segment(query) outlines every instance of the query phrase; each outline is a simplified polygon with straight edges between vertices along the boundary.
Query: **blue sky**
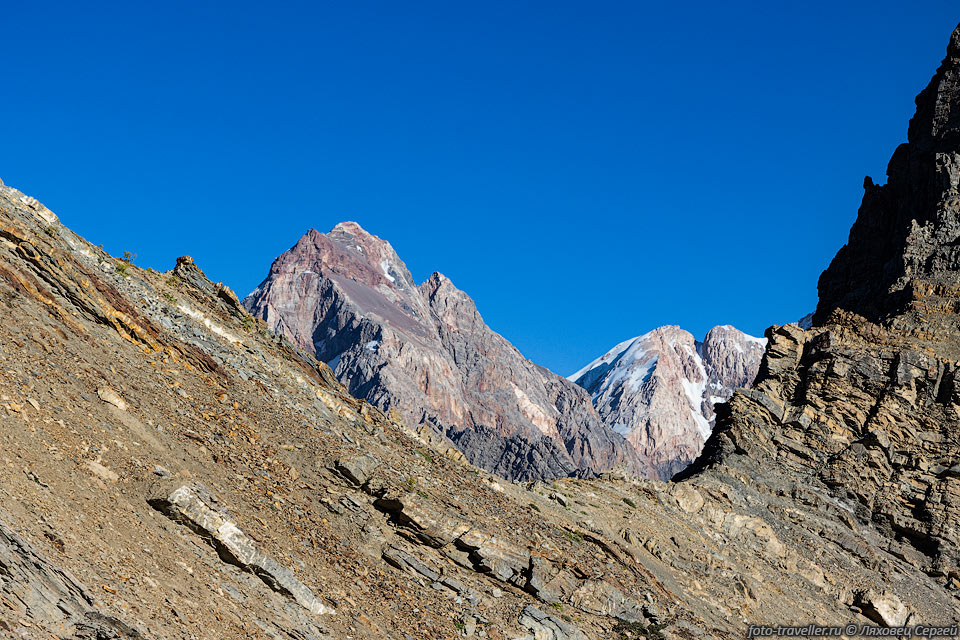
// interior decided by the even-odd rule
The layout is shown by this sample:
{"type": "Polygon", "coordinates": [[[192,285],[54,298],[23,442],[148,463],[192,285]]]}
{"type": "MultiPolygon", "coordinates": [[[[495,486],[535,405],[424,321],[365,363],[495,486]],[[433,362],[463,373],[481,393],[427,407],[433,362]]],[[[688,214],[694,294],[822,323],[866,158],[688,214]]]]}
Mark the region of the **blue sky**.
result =
{"type": "Polygon", "coordinates": [[[845,240],[858,206],[865,174],[884,182],[886,161],[905,135],[915,95],[933,75],[960,14],[951,1],[774,3],[764,2],[358,2],[219,3],[8,3],[4,9],[1,179],[46,203],[70,227],[116,254],[136,251],[139,265],[169,269],[178,255],[191,254],[212,279],[225,281],[243,295],[260,282],[273,259],[312,226],[324,232],[342,220],[354,220],[392,243],[419,281],[440,270],[474,298],[487,322],[532,359],[567,375],[620,341],[663,324],[679,324],[700,337],[713,325],[730,323],[758,335],[770,324],[792,321],[816,307],[816,278],[845,240]]]}

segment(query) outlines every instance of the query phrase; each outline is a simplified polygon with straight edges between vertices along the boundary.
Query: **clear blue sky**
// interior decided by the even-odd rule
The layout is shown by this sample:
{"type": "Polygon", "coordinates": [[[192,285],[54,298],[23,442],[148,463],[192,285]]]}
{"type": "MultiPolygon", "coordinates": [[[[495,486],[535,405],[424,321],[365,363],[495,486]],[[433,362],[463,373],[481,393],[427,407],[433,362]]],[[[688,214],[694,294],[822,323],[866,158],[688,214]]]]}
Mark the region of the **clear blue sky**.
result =
{"type": "Polygon", "coordinates": [[[932,76],[960,14],[955,2],[536,2],[350,2],[117,3],[15,2],[3,8],[0,178],[49,205],[67,225],[114,253],[135,251],[140,265],[168,270],[178,255],[191,254],[208,274],[245,294],[263,279],[272,260],[311,226],[325,232],[340,220],[354,220],[392,243],[419,281],[440,270],[474,298],[487,322],[531,358],[565,375],[618,342],[662,324],[679,324],[700,337],[714,324],[730,323],[758,335],[770,324],[795,320],[816,306],[816,278],[845,240],[859,204],[865,174],[884,182],[886,161],[905,136],[914,96],[932,76]]]}

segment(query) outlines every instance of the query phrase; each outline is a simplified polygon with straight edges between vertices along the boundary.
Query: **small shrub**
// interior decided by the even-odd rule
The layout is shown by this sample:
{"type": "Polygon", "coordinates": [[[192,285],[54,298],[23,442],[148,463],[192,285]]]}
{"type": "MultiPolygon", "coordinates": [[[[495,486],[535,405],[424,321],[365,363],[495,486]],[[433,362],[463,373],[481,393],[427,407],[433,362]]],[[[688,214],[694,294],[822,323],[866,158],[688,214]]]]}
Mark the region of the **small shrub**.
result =
{"type": "Polygon", "coordinates": [[[115,263],[116,272],[119,273],[124,278],[128,277],[128,268],[129,264],[127,262],[119,261],[115,263]]]}
{"type": "Polygon", "coordinates": [[[174,296],[167,292],[163,292],[162,296],[167,303],[172,306],[176,305],[177,300],[174,296]]]}
{"type": "Polygon", "coordinates": [[[531,508],[536,511],[539,512],[541,511],[539,507],[534,503],[529,503],[530,508],[531,508]]]}
{"type": "Polygon", "coordinates": [[[424,458],[428,463],[433,464],[434,462],[434,458],[429,454],[418,449],[415,451],[424,458]]]}
{"type": "Polygon", "coordinates": [[[558,611],[562,609],[562,604],[558,602],[553,602],[549,605],[553,608],[558,611]]]}
{"type": "Polygon", "coordinates": [[[635,502],[631,499],[629,497],[625,497],[622,501],[630,507],[635,509],[637,506],[635,502]]]}
{"type": "Polygon", "coordinates": [[[636,638],[645,638],[649,640],[666,640],[662,632],[665,626],[664,624],[653,624],[646,626],[639,622],[629,622],[620,620],[617,624],[614,629],[620,639],[624,640],[628,640],[636,638]]]}
{"type": "Polygon", "coordinates": [[[573,532],[567,531],[563,531],[562,534],[568,540],[577,544],[581,544],[583,541],[582,535],[573,532]]]}
{"type": "Polygon", "coordinates": [[[127,263],[132,263],[138,254],[127,251],[123,251],[123,256],[122,260],[127,263]]]}

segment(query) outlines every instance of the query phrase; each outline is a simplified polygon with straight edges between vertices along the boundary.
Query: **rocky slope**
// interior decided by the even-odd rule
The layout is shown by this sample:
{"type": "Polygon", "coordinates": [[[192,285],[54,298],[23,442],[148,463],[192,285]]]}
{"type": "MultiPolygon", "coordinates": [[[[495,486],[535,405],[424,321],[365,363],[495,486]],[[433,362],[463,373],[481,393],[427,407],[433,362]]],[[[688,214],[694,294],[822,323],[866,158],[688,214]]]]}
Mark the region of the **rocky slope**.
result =
{"type": "Polygon", "coordinates": [[[702,342],[697,342],[691,334],[675,326],[662,327],[619,344],[568,378],[590,393],[597,411],[606,424],[626,438],[649,465],[656,470],[661,479],[669,479],[698,456],[713,427],[715,404],[726,401],[736,389],[748,387],[756,377],[766,340],[749,336],[729,325],[711,328],[702,342]]]}
{"type": "Polygon", "coordinates": [[[701,457],[672,484],[611,474],[518,486],[466,465],[443,440],[421,436],[373,406],[350,396],[328,367],[248,317],[228,288],[211,283],[189,259],[163,274],[121,262],[71,232],[40,203],[0,184],[0,622],[0,635],[30,639],[193,638],[596,640],[743,638],[749,624],[858,625],[947,625],[960,623],[960,576],[957,571],[960,402],[955,376],[960,353],[956,289],[951,287],[949,229],[958,225],[956,182],[936,177],[960,152],[960,141],[935,121],[959,108],[952,80],[960,69],[960,28],[943,67],[920,98],[905,157],[914,159],[911,172],[890,174],[891,193],[913,193],[934,207],[905,232],[886,207],[874,211],[870,186],[850,243],[820,281],[826,292],[841,290],[836,278],[855,284],[859,229],[907,237],[906,254],[940,256],[911,267],[908,282],[887,301],[825,294],[811,329],[772,327],[756,384],[717,407],[717,422],[701,457]]]}
{"type": "Polygon", "coordinates": [[[352,394],[404,419],[407,423],[450,439],[472,463],[512,480],[587,475],[621,467],[636,473],[651,473],[619,435],[603,425],[583,390],[528,360],[484,323],[472,300],[438,272],[418,287],[390,244],[368,233],[355,223],[341,223],[326,235],[312,230],[275,261],[266,280],[243,302],[253,315],[264,320],[268,326],[328,363],[352,394]]]}

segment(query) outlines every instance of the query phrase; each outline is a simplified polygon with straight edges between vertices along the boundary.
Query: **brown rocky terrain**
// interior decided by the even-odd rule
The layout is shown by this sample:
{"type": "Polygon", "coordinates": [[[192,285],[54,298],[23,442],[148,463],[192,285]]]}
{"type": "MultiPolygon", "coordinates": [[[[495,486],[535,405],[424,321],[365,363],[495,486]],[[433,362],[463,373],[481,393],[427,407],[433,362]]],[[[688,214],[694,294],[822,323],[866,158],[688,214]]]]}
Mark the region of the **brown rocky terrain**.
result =
{"type": "Polygon", "coordinates": [[[895,153],[886,187],[868,186],[850,242],[824,274],[814,327],[772,327],[756,384],[717,407],[716,426],[700,458],[672,484],[609,473],[593,478],[514,484],[471,466],[446,442],[349,395],[327,366],[249,316],[229,289],[210,282],[188,258],[164,274],[115,259],[69,231],[47,208],[13,189],[0,186],[0,454],[0,633],[18,638],[456,638],[529,639],[743,638],[748,624],[950,625],[960,622],[958,547],[960,397],[955,380],[960,351],[957,275],[952,259],[960,216],[954,171],[960,140],[955,134],[960,27],[942,67],[919,99],[907,145],[895,153]],[[870,284],[867,265],[881,264],[889,278],[870,284]]]}
{"type": "Polygon", "coordinates": [[[265,281],[243,302],[253,315],[266,321],[267,326],[328,363],[350,392],[387,412],[395,412],[410,425],[451,441],[471,463],[510,479],[519,480],[594,474],[621,467],[636,473],[651,473],[626,442],[599,419],[587,394],[573,384],[524,358],[512,345],[485,324],[471,299],[438,272],[418,286],[389,243],[366,232],[354,222],[340,223],[326,235],[312,230],[275,261],[265,281]]]}
{"type": "Polygon", "coordinates": [[[713,427],[715,404],[728,400],[737,389],[749,387],[756,376],[764,350],[765,340],[749,336],[728,324],[711,328],[702,342],[697,342],[690,333],[675,326],[662,327],[619,344],[568,378],[588,390],[602,420],[616,432],[624,435],[643,460],[656,471],[660,479],[668,480],[698,456],[713,427]]]}

